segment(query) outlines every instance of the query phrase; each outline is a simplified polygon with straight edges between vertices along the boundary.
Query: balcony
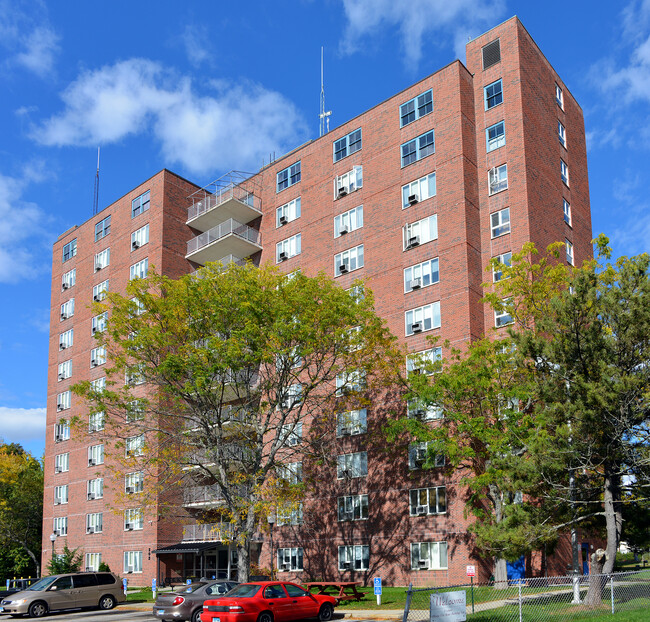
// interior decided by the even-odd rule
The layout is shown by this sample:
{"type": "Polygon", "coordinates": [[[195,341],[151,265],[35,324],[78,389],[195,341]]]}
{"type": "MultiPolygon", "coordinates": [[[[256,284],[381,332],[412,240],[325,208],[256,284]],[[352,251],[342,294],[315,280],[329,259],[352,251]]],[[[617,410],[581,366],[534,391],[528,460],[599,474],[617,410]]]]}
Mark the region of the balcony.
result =
{"type": "Polygon", "coordinates": [[[183,505],[186,507],[206,507],[221,504],[224,500],[222,492],[218,485],[211,485],[209,486],[195,486],[184,489],[183,494],[183,505]]]}
{"type": "Polygon", "coordinates": [[[188,209],[188,225],[202,231],[206,231],[227,220],[236,220],[244,224],[248,223],[262,215],[258,188],[250,178],[251,174],[238,171],[232,171],[191,195],[193,203],[188,209]]]}
{"type": "Polygon", "coordinates": [[[231,539],[232,531],[231,525],[227,523],[216,523],[212,524],[197,524],[184,526],[182,542],[218,542],[231,539]]]}
{"type": "Polygon", "coordinates": [[[245,258],[262,249],[260,232],[234,219],[229,219],[188,241],[186,258],[197,263],[205,265],[208,261],[216,261],[225,256],[232,255],[236,257],[245,258]]]}

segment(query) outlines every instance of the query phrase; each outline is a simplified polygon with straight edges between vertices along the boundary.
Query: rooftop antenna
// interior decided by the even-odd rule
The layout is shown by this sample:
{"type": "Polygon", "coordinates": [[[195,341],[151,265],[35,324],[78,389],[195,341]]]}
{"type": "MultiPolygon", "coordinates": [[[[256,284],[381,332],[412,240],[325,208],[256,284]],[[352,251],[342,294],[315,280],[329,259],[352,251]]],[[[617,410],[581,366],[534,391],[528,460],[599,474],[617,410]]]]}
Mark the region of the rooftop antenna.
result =
{"type": "Polygon", "coordinates": [[[323,136],[324,134],[329,132],[329,118],[333,111],[326,111],[325,108],[324,80],[323,57],[323,52],[324,48],[321,46],[321,80],[320,103],[320,112],[319,116],[320,120],[320,136],[323,136]]]}
{"type": "Polygon", "coordinates": [[[98,206],[99,184],[100,157],[100,148],[98,147],[97,163],[97,167],[95,180],[94,187],[93,213],[95,216],[98,212],[98,206]]]}

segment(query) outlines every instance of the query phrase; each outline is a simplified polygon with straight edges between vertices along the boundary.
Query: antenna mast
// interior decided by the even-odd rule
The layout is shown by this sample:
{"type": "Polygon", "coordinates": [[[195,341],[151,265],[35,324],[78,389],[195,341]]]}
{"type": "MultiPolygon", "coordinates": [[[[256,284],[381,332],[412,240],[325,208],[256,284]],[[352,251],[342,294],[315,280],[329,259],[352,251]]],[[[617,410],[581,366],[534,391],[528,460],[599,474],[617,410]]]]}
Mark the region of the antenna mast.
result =
{"type": "Polygon", "coordinates": [[[320,136],[323,136],[324,134],[329,132],[329,118],[333,111],[326,111],[325,108],[324,80],[323,47],[321,47],[321,80],[320,103],[320,112],[319,116],[320,122],[320,136]]]}
{"type": "Polygon", "coordinates": [[[100,157],[100,149],[98,146],[97,167],[95,180],[94,187],[93,214],[95,216],[98,212],[98,206],[99,184],[100,157]]]}

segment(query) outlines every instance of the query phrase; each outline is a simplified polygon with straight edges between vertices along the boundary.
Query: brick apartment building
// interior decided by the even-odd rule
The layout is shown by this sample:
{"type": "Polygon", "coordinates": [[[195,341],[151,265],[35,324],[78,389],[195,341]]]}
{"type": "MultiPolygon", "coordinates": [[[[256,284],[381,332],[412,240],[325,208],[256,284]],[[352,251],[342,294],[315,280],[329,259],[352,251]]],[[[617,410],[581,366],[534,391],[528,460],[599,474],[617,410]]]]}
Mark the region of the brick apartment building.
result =
{"type": "MultiPolygon", "coordinates": [[[[104,356],[92,337],[103,321],[94,317],[89,305],[106,290],[123,291],[129,279],[146,273],[148,264],[172,278],[194,270],[209,261],[249,259],[257,264],[273,263],[288,273],[299,268],[308,275],[324,269],[344,288],[363,276],[376,295],[376,310],[413,353],[428,349],[427,337],[437,335],[457,346],[499,328],[508,321],[481,303],[487,263],[498,255],[504,262],[528,240],[543,248],[553,241],[565,241],[567,262],[577,262],[591,255],[591,226],[584,126],[582,110],[516,16],[467,44],[467,66],[457,60],[318,139],[308,142],[249,177],[236,174],[204,189],[164,169],[83,224],[64,232],[54,245],[46,439],[43,562],[65,542],[84,551],[85,567],[96,569],[102,560],[118,573],[133,573],[129,583],[146,585],[152,578],[232,574],[236,556],[209,528],[192,522],[192,510],[212,503],[209,489],[190,491],[179,508],[180,522],[159,514],[153,505],[140,512],[121,511],[119,504],[148,484],[136,473],[117,475],[104,460],[103,446],[92,437],[100,422],[90,419],[87,435],[65,424],[71,417],[89,418],[82,401],[70,395],[70,385],[85,379],[102,383],[104,356]]],[[[466,563],[477,565],[480,580],[491,575],[491,562],[474,556],[468,537],[462,493],[442,471],[418,469],[417,451],[407,451],[399,462],[372,445],[365,433],[379,416],[371,406],[352,430],[338,431],[341,454],[358,456],[361,472],[353,479],[331,476],[317,498],[307,494],[302,520],[274,528],[274,562],[285,578],[372,576],[379,572],[388,584],[458,583],[464,580],[466,563]]],[[[566,571],[565,541],[543,569],[551,574],[566,571]]],[[[261,565],[270,566],[268,535],[260,533],[257,553],[261,565]]],[[[538,557],[528,559],[528,574],[543,572],[538,557]]]]}

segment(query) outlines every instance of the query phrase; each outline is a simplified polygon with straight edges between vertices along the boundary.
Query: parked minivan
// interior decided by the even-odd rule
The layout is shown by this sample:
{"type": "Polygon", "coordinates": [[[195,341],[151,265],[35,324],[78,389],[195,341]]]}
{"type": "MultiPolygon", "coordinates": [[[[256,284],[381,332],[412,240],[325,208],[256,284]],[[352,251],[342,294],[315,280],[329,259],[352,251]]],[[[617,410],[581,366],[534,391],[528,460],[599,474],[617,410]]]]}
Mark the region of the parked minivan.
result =
{"type": "Polygon", "coordinates": [[[121,584],[117,576],[109,572],[82,572],[78,573],[55,575],[42,578],[24,590],[13,594],[0,602],[0,614],[20,615],[27,614],[31,617],[42,617],[51,611],[87,607],[109,610],[125,600],[121,584]]]}

